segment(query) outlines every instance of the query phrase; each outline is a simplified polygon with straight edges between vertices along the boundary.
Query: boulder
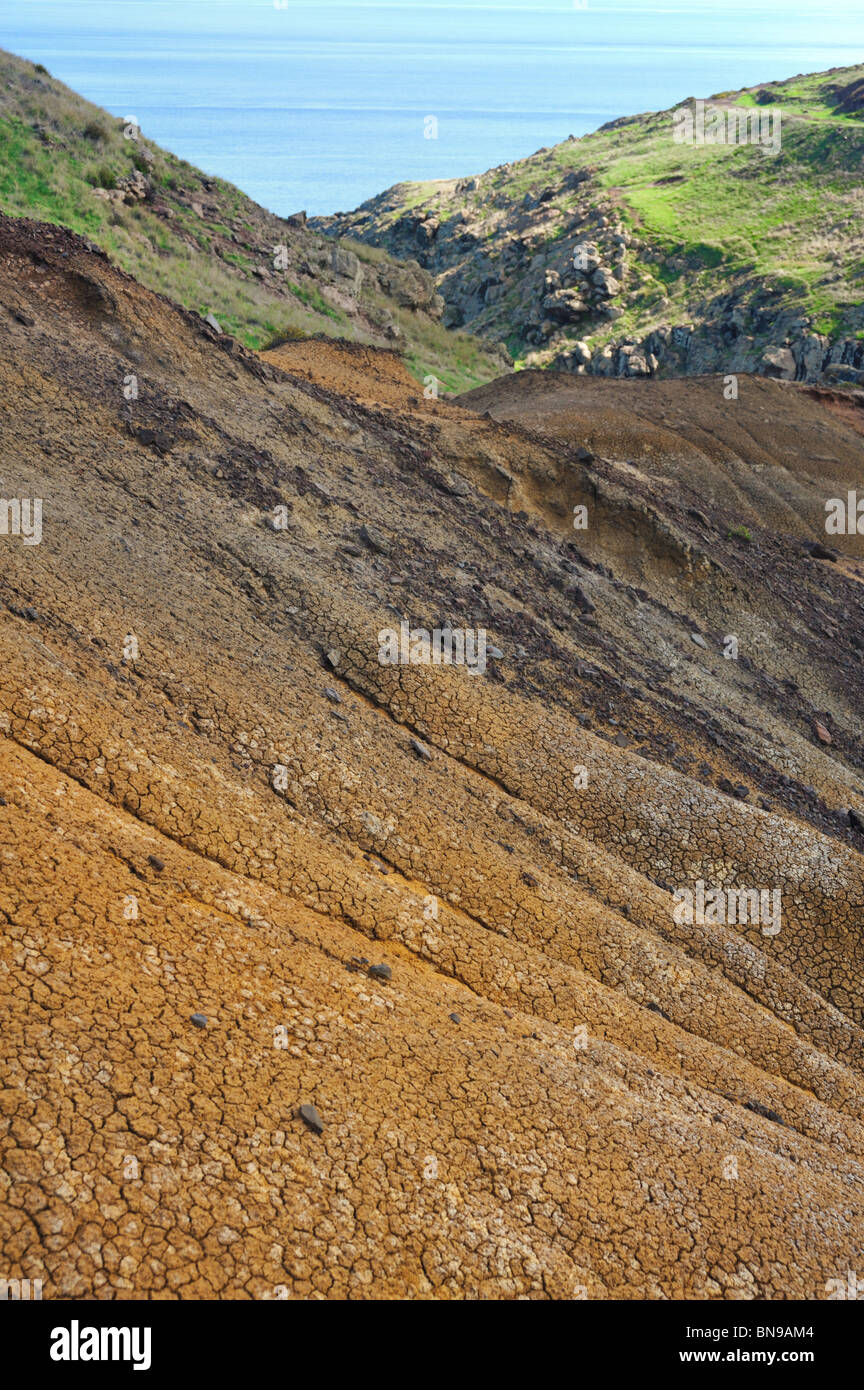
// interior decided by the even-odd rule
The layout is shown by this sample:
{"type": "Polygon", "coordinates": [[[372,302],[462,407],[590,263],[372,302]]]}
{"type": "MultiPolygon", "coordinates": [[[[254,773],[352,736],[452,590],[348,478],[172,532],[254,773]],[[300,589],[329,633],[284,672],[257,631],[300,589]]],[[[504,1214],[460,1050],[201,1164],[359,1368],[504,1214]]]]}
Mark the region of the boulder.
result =
{"type": "Polygon", "coordinates": [[[794,355],[789,348],[772,345],[765,350],[761,359],[761,374],[772,378],[786,380],[795,380],[797,367],[794,355]]]}
{"type": "Polygon", "coordinates": [[[588,312],[588,306],[577,290],[570,288],[563,288],[546,296],[542,302],[542,308],[548,318],[558,323],[565,323],[572,322],[588,312]]]}

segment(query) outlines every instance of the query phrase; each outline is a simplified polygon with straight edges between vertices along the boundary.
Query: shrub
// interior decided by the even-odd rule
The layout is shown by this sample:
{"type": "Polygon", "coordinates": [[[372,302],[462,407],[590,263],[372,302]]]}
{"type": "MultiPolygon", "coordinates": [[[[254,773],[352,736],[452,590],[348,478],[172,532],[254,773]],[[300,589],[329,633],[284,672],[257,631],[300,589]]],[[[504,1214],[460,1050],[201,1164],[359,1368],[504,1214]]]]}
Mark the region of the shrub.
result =
{"type": "Polygon", "coordinates": [[[274,335],[262,345],[261,351],[269,351],[280,347],[292,342],[304,340],[308,335],[298,328],[288,326],[274,335]]]}
{"type": "Polygon", "coordinates": [[[115,189],[117,185],[116,176],[112,169],[106,165],[102,165],[97,169],[89,171],[85,176],[87,182],[94,187],[99,187],[107,189],[115,189]]]}

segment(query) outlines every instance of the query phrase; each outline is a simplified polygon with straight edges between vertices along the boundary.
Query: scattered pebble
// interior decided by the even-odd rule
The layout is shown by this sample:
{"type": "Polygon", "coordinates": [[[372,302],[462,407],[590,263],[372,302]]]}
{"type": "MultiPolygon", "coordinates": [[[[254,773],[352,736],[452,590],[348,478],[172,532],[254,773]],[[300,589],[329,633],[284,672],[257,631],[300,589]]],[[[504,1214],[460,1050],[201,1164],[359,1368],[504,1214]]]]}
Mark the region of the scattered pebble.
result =
{"type": "Polygon", "coordinates": [[[429,748],[418,740],[412,737],[410,740],[410,746],[417,755],[424,760],[431,761],[433,756],[429,748]]]}
{"type": "Polygon", "coordinates": [[[369,976],[378,979],[389,981],[392,977],[392,971],[390,966],[386,964],[378,964],[370,967],[368,972],[369,976]]]}
{"type": "Polygon", "coordinates": [[[391,547],[387,538],[380,529],[372,525],[364,524],[359,531],[360,538],[368,548],[374,552],[386,555],[390,553],[391,547]]]}
{"type": "Polygon", "coordinates": [[[154,855],[148,855],[148,862],[156,872],[160,872],[164,870],[165,866],[163,861],[154,855]]]}
{"type": "Polygon", "coordinates": [[[832,742],[832,736],[826,727],[818,721],[814,721],[814,730],[819,740],[824,744],[830,745],[832,742]]]}
{"type": "Polygon", "coordinates": [[[299,1116],[310,1130],[314,1133],[319,1135],[323,1133],[324,1126],[321,1118],[315,1106],[308,1104],[304,1104],[299,1107],[299,1116]]]}
{"type": "Polygon", "coordinates": [[[337,649],[330,649],[326,654],[326,660],[331,667],[335,669],[339,665],[341,658],[341,652],[337,649]]]}
{"type": "Polygon", "coordinates": [[[691,639],[694,643],[702,648],[707,648],[707,642],[699,633],[690,633],[691,639]]]}
{"type": "Polygon", "coordinates": [[[448,1017],[452,1021],[456,1024],[460,1024],[461,1020],[459,1015],[455,1013],[450,1013],[448,1017]]]}
{"type": "Polygon", "coordinates": [[[328,700],[337,705],[342,703],[342,698],[338,691],[331,687],[324,687],[324,695],[328,700]]]}
{"type": "Polygon", "coordinates": [[[816,541],[809,548],[808,553],[811,558],[824,559],[832,562],[836,562],[838,558],[838,552],[816,541]]]}
{"type": "Polygon", "coordinates": [[[743,1103],[745,1108],[768,1119],[777,1124],[784,1125],[785,1123],[779,1113],[767,1107],[759,1101],[749,1100],[743,1103]]]}
{"type": "Polygon", "coordinates": [[[208,1020],[206,1015],[200,1013],[196,1013],[191,1016],[191,1021],[194,1026],[198,1028],[204,1028],[207,1026],[208,1020]]]}

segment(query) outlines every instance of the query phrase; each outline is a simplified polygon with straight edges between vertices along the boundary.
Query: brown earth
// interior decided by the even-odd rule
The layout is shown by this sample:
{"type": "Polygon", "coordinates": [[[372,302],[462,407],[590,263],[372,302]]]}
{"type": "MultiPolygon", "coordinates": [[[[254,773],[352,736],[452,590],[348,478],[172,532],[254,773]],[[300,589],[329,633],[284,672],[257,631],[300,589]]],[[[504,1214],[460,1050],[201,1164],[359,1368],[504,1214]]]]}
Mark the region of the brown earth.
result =
{"type": "Polygon", "coordinates": [[[406,406],[419,404],[417,397],[423,390],[409,373],[400,355],[394,351],[321,338],[310,338],[302,340],[289,341],[260,354],[261,358],[296,377],[315,383],[331,391],[369,403],[406,406]]]}
{"type": "Polygon", "coordinates": [[[683,484],[698,492],[711,510],[719,506],[734,514],[740,524],[827,541],[844,551],[864,558],[864,535],[825,537],[825,500],[861,485],[864,454],[864,391],[832,390],[754,376],[707,375],[683,380],[619,380],[536,371],[524,371],[467,393],[460,400],[471,408],[563,440],[572,441],[629,463],[660,487],[683,484]],[[735,388],[739,395],[728,400],[726,393],[735,388]]]}
{"type": "Polygon", "coordinates": [[[288,371],[258,358],[142,288],[62,229],[0,218],[0,410],[4,497],[44,499],[42,544],[0,534],[0,919],[4,922],[0,1227],[5,1277],[42,1278],[45,1297],[819,1299],[860,1260],[864,1191],[863,864],[864,770],[860,693],[864,638],[858,538],[835,538],[842,561],[809,557],[832,486],[862,484],[854,399],[842,408],[777,382],[741,380],[744,416],[708,406],[717,382],[681,384],[674,429],[626,383],[558,411],[532,384],[509,378],[477,410],[529,410],[528,425],[402,394],[393,362],[305,355],[288,371]],[[380,665],[378,633],[405,618],[415,626],[485,628],[497,650],[483,675],[458,666],[380,665]],[[676,923],[671,892],[697,882],[782,890],[782,926],[676,923]],[[299,1106],[316,1106],[324,1132],[306,1127],[299,1106]],[[837,460],[820,467],[794,438],[837,460]],[[587,507],[588,529],[573,530],[573,507],[587,507]]]}

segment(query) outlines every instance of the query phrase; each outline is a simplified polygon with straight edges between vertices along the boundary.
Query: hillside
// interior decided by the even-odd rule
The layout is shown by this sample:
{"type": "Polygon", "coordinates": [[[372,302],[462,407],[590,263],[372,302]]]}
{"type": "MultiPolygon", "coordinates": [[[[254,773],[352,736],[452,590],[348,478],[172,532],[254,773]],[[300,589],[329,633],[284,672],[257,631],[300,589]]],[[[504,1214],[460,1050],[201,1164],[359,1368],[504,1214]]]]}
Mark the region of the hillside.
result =
{"type": "Polygon", "coordinates": [[[68,229],[0,215],[0,418],[6,503],[42,500],[42,531],[0,533],[0,822],[3,1021],[0,1103],[0,1233],[6,1278],[42,1278],[45,1298],[823,1299],[859,1265],[864,1196],[864,720],[864,560],[858,535],[824,538],[824,499],[851,482],[863,414],[859,395],[744,377],[737,413],[711,410],[722,383],[562,382],[532,372],[455,403],[422,399],[394,355],[359,346],[292,344],[261,357],[142,286],[68,229]],[[386,664],[387,628],[417,627],[488,635],[481,665],[386,664]],[[768,893],[770,916],[682,918],[677,908],[701,881],[714,892],[768,893]],[[794,431],[820,442],[820,465],[789,451],[794,431]],[[740,466],[740,438],[760,421],[757,461],[740,466]]]}
{"type": "Polygon", "coordinates": [[[212,314],[221,329],[253,349],[279,338],[322,335],[399,348],[414,376],[436,375],[442,392],[463,390],[499,375],[507,366],[506,356],[468,335],[446,331],[440,324],[442,305],[429,274],[367,247],[329,242],[308,227],[303,213],[286,220],[273,216],[225,181],[210,177],[155,145],[133,124],[115,118],[77,95],[36,65],[0,50],[0,209],[11,215],[32,216],[68,227],[90,239],[144,284],[204,316],[212,314]]]}
{"type": "Polygon", "coordinates": [[[673,112],[694,100],[683,97],[674,109],[615,120],[599,130],[471,178],[424,184],[399,184],[350,213],[315,220],[316,227],[417,259],[432,274],[448,306],[444,321],[507,343],[513,357],[526,365],[617,376],[750,372],[800,379],[864,382],[864,65],[716,95],[708,102],[728,119],[764,119],[765,144],[675,143],[673,112]],[[775,131],[779,152],[770,152],[775,131]]]}

